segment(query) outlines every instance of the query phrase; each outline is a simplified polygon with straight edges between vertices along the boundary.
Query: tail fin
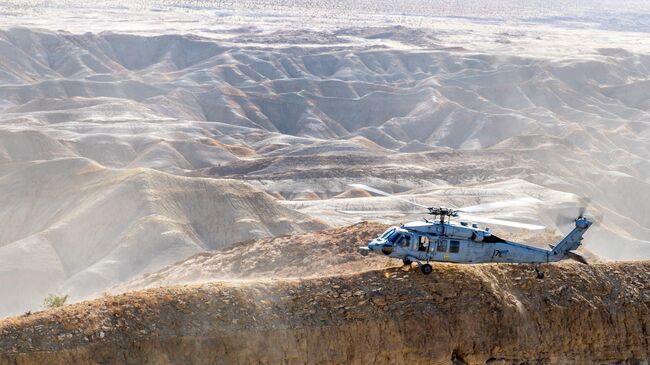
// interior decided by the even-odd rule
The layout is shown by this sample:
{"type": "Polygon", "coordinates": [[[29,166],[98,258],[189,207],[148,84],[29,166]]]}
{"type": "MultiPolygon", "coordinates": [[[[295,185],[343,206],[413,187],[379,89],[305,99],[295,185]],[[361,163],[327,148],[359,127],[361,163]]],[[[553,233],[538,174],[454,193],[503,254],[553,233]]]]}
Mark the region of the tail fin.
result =
{"type": "Polygon", "coordinates": [[[571,251],[577,249],[581,244],[584,234],[593,223],[584,217],[579,217],[575,222],[575,228],[555,246],[552,249],[554,255],[570,258],[586,264],[586,260],[581,256],[571,251]]]}

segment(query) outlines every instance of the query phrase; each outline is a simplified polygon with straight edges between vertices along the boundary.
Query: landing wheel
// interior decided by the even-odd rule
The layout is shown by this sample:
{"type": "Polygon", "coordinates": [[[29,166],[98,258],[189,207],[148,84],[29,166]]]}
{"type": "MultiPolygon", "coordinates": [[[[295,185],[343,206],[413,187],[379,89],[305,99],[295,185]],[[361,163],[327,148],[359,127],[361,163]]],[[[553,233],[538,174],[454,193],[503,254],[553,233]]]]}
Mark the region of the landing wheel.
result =
{"type": "Polygon", "coordinates": [[[421,270],[424,275],[428,275],[431,274],[432,270],[432,266],[429,264],[424,264],[421,266],[421,270]]]}
{"type": "Polygon", "coordinates": [[[537,278],[541,280],[542,279],[544,279],[545,275],[543,272],[537,272],[537,278]]]}
{"type": "Polygon", "coordinates": [[[406,266],[410,266],[412,263],[412,261],[408,259],[403,259],[403,264],[406,266]]]}

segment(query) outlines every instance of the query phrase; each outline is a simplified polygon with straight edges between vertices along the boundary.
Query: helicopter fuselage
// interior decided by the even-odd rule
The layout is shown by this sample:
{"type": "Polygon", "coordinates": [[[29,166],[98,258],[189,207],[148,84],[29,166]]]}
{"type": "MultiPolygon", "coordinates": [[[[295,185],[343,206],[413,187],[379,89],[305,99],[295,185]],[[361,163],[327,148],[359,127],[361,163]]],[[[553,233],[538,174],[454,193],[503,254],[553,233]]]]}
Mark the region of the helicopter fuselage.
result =
{"type": "Polygon", "coordinates": [[[579,247],[583,232],[592,224],[588,220],[581,218],[576,221],[576,228],[559,244],[548,250],[502,239],[485,230],[470,226],[465,223],[460,224],[443,222],[413,222],[397,227],[392,227],[376,238],[370,241],[367,247],[361,247],[360,251],[363,255],[371,252],[418,263],[434,261],[472,264],[493,262],[498,263],[528,263],[535,264],[553,262],[579,255],[569,251],[579,247]],[[563,249],[555,249],[561,245],[563,249]]]}

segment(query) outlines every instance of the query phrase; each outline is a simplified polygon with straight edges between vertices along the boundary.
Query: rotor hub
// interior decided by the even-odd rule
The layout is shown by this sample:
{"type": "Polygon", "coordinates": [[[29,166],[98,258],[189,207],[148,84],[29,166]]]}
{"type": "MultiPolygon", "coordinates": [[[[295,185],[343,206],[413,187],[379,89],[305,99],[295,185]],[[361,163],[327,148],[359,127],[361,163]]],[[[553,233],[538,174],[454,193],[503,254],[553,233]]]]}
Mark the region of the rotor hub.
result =
{"type": "Polygon", "coordinates": [[[445,207],[428,207],[428,213],[432,215],[434,215],[434,217],[439,217],[440,222],[443,223],[449,218],[458,216],[458,210],[453,209],[445,207]]]}

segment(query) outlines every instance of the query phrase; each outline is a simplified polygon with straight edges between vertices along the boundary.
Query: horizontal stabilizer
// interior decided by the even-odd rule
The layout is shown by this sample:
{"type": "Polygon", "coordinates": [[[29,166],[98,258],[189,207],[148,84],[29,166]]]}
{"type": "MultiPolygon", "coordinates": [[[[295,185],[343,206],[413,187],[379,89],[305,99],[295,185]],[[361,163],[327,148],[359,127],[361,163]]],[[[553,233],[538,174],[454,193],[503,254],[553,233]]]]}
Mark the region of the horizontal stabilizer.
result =
{"type": "Polygon", "coordinates": [[[567,257],[571,259],[586,265],[588,265],[588,263],[586,259],[583,256],[571,251],[567,251],[566,254],[567,257]]]}

